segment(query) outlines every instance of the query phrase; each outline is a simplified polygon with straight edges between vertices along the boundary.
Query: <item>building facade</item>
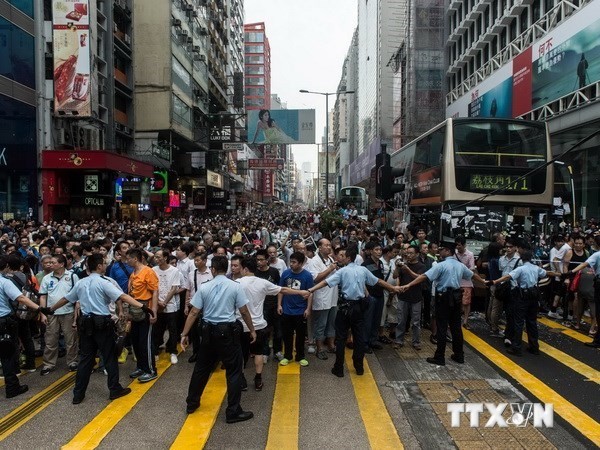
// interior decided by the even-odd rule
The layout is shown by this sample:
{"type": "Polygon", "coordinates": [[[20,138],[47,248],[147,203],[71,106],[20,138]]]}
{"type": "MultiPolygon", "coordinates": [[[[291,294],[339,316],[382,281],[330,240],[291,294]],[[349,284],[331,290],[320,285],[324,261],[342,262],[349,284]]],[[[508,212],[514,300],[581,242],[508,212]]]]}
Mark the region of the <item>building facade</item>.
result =
{"type": "MultiPolygon", "coordinates": [[[[581,139],[596,131],[600,125],[600,71],[595,63],[600,47],[600,2],[594,1],[569,2],[560,0],[523,2],[490,0],[475,3],[470,1],[452,1],[447,8],[446,18],[449,34],[446,48],[448,93],[446,97],[446,116],[451,117],[515,117],[548,121],[554,155],[557,156],[568,150],[581,139]]],[[[555,187],[555,202],[568,205],[575,214],[568,218],[574,223],[600,217],[600,139],[596,136],[567,154],[554,168],[559,180],[555,187]],[[567,187],[573,184],[575,196],[567,187]]]]}
{"type": "Polygon", "coordinates": [[[265,29],[265,23],[244,24],[244,58],[245,88],[245,102],[247,110],[260,109],[271,109],[271,57],[269,41],[265,29]]]}

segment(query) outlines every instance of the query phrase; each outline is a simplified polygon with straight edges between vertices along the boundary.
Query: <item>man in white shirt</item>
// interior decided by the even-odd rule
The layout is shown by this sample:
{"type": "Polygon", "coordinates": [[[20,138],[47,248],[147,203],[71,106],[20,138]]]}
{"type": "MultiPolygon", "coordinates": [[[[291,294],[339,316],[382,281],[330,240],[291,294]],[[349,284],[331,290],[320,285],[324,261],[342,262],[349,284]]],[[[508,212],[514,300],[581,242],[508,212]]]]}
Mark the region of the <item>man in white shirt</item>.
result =
{"type": "MultiPolygon", "coordinates": [[[[325,287],[313,293],[312,313],[311,317],[312,323],[313,338],[316,343],[316,355],[319,360],[328,360],[326,351],[335,352],[335,319],[337,311],[338,291],[338,286],[332,287],[325,287]]],[[[311,259],[307,269],[313,277],[314,283],[317,284],[336,272],[337,266],[332,256],[332,249],[331,242],[324,238],[317,242],[318,248],[315,257],[311,259]]]]}
{"type": "Polygon", "coordinates": [[[157,355],[164,340],[164,332],[168,328],[169,336],[166,345],[166,350],[170,355],[171,363],[175,365],[178,361],[177,354],[178,333],[177,322],[177,313],[180,308],[180,300],[179,295],[183,288],[183,277],[181,271],[168,263],[169,254],[168,251],[160,250],[155,253],[154,258],[157,264],[153,269],[157,276],[159,281],[158,286],[158,316],[156,324],[153,328],[153,334],[154,354],[157,355]]]}
{"type": "MultiPolygon", "coordinates": [[[[45,337],[46,344],[43,356],[43,366],[40,374],[44,376],[55,370],[58,356],[58,343],[61,330],[64,336],[67,351],[66,358],[70,372],[77,370],[78,350],[78,341],[75,326],[75,306],[70,303],[56,310],[54,314],[47,317],[47,323],[45,337]]],[[[51,307],[67,294],[79,279],[70,271],[65,271],[66,259],[65,255],[57,255],[52,257],[51,263],[54,271],[44,276],[40,286],[40,307],[51,307]]]]}
{"type": "MultiPolygon", "coordinates": [[[[242,339],[242,351],[244,359],[244,366],[247,364],[250,353],[255,354],[254,362],[256,373],[254,381],[256,391],[261,391],[263,387],[262,374],[264,359],[260,356],[263,350],[264,340],[268,335],[265,331],[267,324],[263,314],[264,303],[266,295],[277,295],[281,293],[288,295],[298,294],[299,291],[290,288],[278,286],[264,279],[256,277],[257,264],[255,258],[245,258],[241,261],[242,271],[242,277],[238,280],[248,300],[247,306],[256,332],[256,339],[252,344],[250,332],[246,324],[242,322],[244,329],[244,335],[242,339]]],[[[242,389],[247,388],[247,383],[244,376],[242,383],[242,389]]],[[[235,315],[241,322],[241,315],[238,310],[235,315]]]]}
{"type": "Polygon", "coordinates": [[[274,268],[278,270],[280,275],[287,269],[287,265],[282,259],[278,257],[278,248],[274,245],[269,245],[267,248],[269,258],[268,263],[269,261],[269,266],[274,268]]]}

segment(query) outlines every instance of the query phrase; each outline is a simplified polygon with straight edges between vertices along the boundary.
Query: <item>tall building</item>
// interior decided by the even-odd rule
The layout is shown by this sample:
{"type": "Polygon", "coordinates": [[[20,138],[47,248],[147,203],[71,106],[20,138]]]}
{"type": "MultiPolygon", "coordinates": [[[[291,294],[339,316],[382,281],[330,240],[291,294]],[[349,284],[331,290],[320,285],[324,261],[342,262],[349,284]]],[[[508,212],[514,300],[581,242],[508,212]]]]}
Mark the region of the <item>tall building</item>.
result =
{"type": "Polygon", "coordinates": [[[0,9],[0,211],[5,214],[4,218],[13,217],[18,218],[37,217],[38,201],[38,185],[37,172],[38,168],[36,126],[36,78],[35,37],[37,28],[34,19],[34,0],[6,3],[0,9]]]}
{"type": "MultiPolygon", "coordinates": [[[[451,117],[516,117],[547,121],[550,129],[553,152],[557,156],[600,127],[600,96],[598,87],[600,72],[595,63],[600,42],[600,1],[571,2],[562,0],[522,2],[487,0],[476,3],[455,0],[448,3],[446,20],[450,31],[446,47],[447,68],[446,81],[449,91],[446,97],[446,116],[451,117]]],[[[566,181],[555,186],[555,195],[570,206],[578,221],[600,217],[600,141],[597,137],[586,142],[561,159],[564,164],[555,166],[557,174],[564,175],[566,181]],[[575,188],[575,195],[564,188],[572,184],[575,188]]]]}
{"type": "Polygon", "coordinates": [[[245,61],[244,65],[245,73],[245,100],[247,110],[260,109],[271,109],[271,81],[270,48],[269,41],[265,32],[265,23],[244,24],[244,51],[245,61]]]}

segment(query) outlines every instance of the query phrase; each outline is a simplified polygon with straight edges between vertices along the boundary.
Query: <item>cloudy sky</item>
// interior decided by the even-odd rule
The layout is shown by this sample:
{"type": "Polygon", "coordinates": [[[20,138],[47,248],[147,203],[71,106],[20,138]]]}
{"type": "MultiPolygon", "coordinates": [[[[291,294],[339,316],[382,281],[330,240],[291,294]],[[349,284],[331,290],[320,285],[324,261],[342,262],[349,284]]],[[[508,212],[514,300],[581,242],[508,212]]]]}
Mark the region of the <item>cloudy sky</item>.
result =
{"type": "MultiPolygon", "coordinates": [[[[316,138],[319,143],[324,132],[326,112],[325,111],[325,96],[298,93],[300,89],[322,92],[335,92],[340,81],[342,65],[347,53],[357,21],[357,0],[244,0],[245,14],[245,23],[264,22],[271,49],[271,92],[278,95],[287,105],[287,109],[316,109],[316,138]]],[[[295,145],[293,149],[295,160],[299,168],[304,161],[311,161],[312,170],[316,170],[317,145],[295,145]]],[[[329,96],[331,110],[335,100],[333,96],[329,96]]]]}

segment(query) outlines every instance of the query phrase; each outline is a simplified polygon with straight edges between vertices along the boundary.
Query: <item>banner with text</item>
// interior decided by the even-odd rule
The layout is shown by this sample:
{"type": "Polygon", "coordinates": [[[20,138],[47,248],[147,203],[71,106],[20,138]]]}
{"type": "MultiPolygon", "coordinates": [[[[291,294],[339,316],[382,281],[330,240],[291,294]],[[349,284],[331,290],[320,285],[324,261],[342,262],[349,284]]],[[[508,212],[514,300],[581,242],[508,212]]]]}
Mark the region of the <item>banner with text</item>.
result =
{"type": "Polygon", "coordinates": [[[248,142],[254,144],[315,144],[315,109],[308,110],[254,110],[248,111],[248,142]]]}

